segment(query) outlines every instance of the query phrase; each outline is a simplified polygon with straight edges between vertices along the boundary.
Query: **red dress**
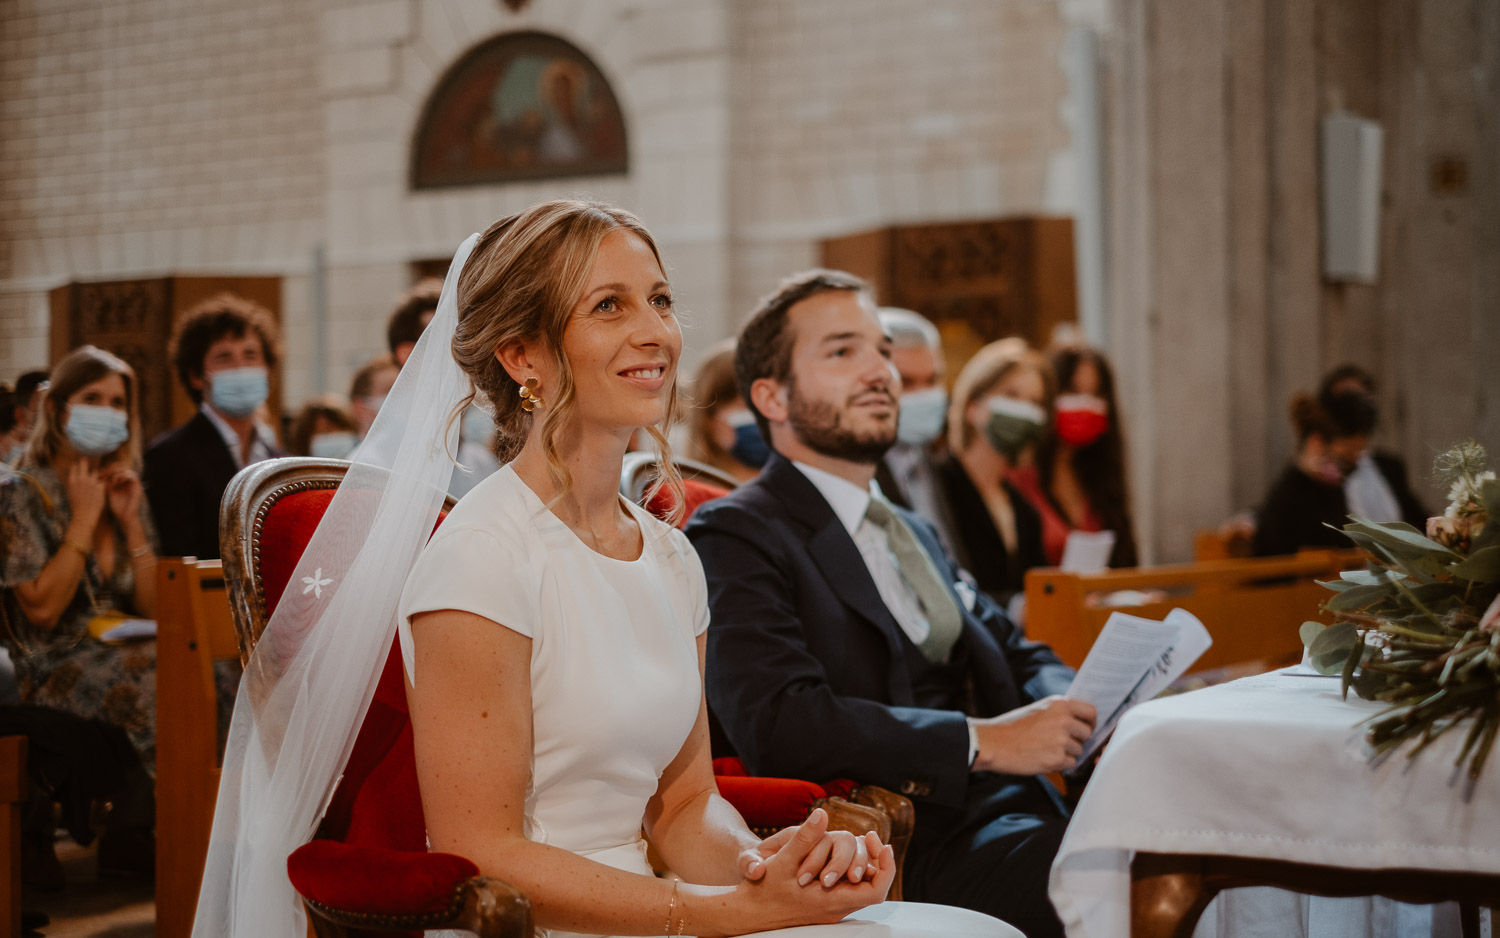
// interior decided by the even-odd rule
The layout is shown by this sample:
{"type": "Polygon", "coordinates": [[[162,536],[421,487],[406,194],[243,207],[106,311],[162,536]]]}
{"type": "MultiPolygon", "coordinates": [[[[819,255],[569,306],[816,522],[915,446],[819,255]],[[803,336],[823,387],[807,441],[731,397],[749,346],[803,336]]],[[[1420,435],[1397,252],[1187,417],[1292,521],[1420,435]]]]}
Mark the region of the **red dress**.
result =
{"type": "Polygon", "coordinates": [[[1033,463],[1011,470],[1006,480],[1033,506],[1041,517],[1043,550],[1051,566],[1060,566],[1069,533],[1076,529],[1091,533],[1102,530],[1102,521],[1092,507],[1088,508],[1082,523],[1076,527],[1072,525],[1043,490],[1038,471],[1033,463]]]}

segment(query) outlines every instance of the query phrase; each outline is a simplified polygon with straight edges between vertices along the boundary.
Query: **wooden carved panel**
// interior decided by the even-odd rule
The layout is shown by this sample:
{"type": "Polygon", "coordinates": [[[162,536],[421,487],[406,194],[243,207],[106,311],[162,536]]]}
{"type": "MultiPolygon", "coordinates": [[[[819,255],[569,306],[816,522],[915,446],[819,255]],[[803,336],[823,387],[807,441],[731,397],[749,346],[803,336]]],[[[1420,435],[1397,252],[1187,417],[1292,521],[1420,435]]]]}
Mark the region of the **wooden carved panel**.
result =
{"type": "Polygon", "coordinates": [[[928,317],[939,327],[950,364],[949,377],[984,343],[1015,334],[1038,346],[1046,346],[1056,325],[1077,318],[1071,219],[1019,218],[1000,220],[900,226],[824,241],[821,259],[825,265],[848,270],[872,281],[880,304],[911,308],[928,317]]]}

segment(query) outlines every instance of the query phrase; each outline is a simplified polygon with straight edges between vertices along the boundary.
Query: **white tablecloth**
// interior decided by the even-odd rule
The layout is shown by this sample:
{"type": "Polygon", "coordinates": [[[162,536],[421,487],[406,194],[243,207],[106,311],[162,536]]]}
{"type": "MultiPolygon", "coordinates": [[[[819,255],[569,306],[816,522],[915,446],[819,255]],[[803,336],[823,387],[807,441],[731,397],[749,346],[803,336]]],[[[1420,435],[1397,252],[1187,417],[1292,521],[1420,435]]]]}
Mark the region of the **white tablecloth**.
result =
{"type": "MultiPolygon", "coordinates": [[[[1071,938],[1121,938],[1129,933],[1129,865],[1134,851],[1235,855],[1355,868],[1415,868],[1500,874],[1500,757],[1495,757],[1466,800],[1467,775],[1452,767],[1465,727],[1455,728],[1411,762],[1401,753],[1372,767],[1359,722],[1382,707],[1353,697],[1341,701],[1338,679],[1275,672],[1144,704],[1124,716],[1083,796],[1051,871],[1050,894],[1071,938]]],[[[1199,936],[1219,930],[1238,938],[1250,934],[1328,933],[1305,925],[1319,916],[1304,898],[1270,889],[1232,890],[1206,912],[1199,936]],[[1254,925],[1270,916],[1301,914],[1303,929],[1265,932],[1254,925]]],[[[1327,904],[1323,914],[1344,924],[1362,908],[1371,934],[1415,934],[1414,912],[1433,920],[1431,911],[1362,900],[1316,900],[1327,904]]],[[[1438,913],[1436,932],[1446,932],[1451,915],[1438,913]]]]}

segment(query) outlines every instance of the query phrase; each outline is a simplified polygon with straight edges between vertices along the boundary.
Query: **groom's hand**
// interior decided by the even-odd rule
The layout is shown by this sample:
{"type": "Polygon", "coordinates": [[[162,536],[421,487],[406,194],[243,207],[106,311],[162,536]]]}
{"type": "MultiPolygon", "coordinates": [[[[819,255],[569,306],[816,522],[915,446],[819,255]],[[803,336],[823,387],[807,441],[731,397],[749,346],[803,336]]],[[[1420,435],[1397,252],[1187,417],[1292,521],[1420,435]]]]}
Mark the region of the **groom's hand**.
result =
{"type": "Polygon", "coordinates": [[[1092,704],[1059,696],[1051,696],[992,718],[973,720],[980,748],[974,764],[974,769],[1020,775],[1029,775],[1072,770],[1076,765],[1084,744],[1092,734],[1096,719],[1096,710],[1092,704]]]}

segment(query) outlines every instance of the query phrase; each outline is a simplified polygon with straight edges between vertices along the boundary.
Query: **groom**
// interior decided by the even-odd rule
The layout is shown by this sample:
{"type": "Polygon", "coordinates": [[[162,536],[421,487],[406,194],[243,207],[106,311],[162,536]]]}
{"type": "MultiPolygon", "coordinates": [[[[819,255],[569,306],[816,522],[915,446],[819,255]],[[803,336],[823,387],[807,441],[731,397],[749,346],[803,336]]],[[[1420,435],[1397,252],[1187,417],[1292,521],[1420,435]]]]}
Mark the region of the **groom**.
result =
{"type": "Polygon", "coordinates": [[[1061,698],[1073,675],[1046,646],[1030,642],[994,603],[968,586],[926,522],[886,501],[871,484],[879,460],[896,439],[900,382],[867,283],[846,273],[814,269],[792,277],[762,301],[739,337],[735,362],[738,384],[775,452],[758,478],[698,511],[687,531],[705,567],[713,623],[708,631],[707,688],[709,703],[739,754],[755,774],[822,779],[849,777],[901,792],[915,804],[916,824],[905,867],[905,897],[973,908],[1007,920],[1033,938],[1063,934],[1047,895],[1048,872],[1066,825],[1065,807],[1041,773],[1072,770],[1096,718],[1091,705],[1061,698]]]}

